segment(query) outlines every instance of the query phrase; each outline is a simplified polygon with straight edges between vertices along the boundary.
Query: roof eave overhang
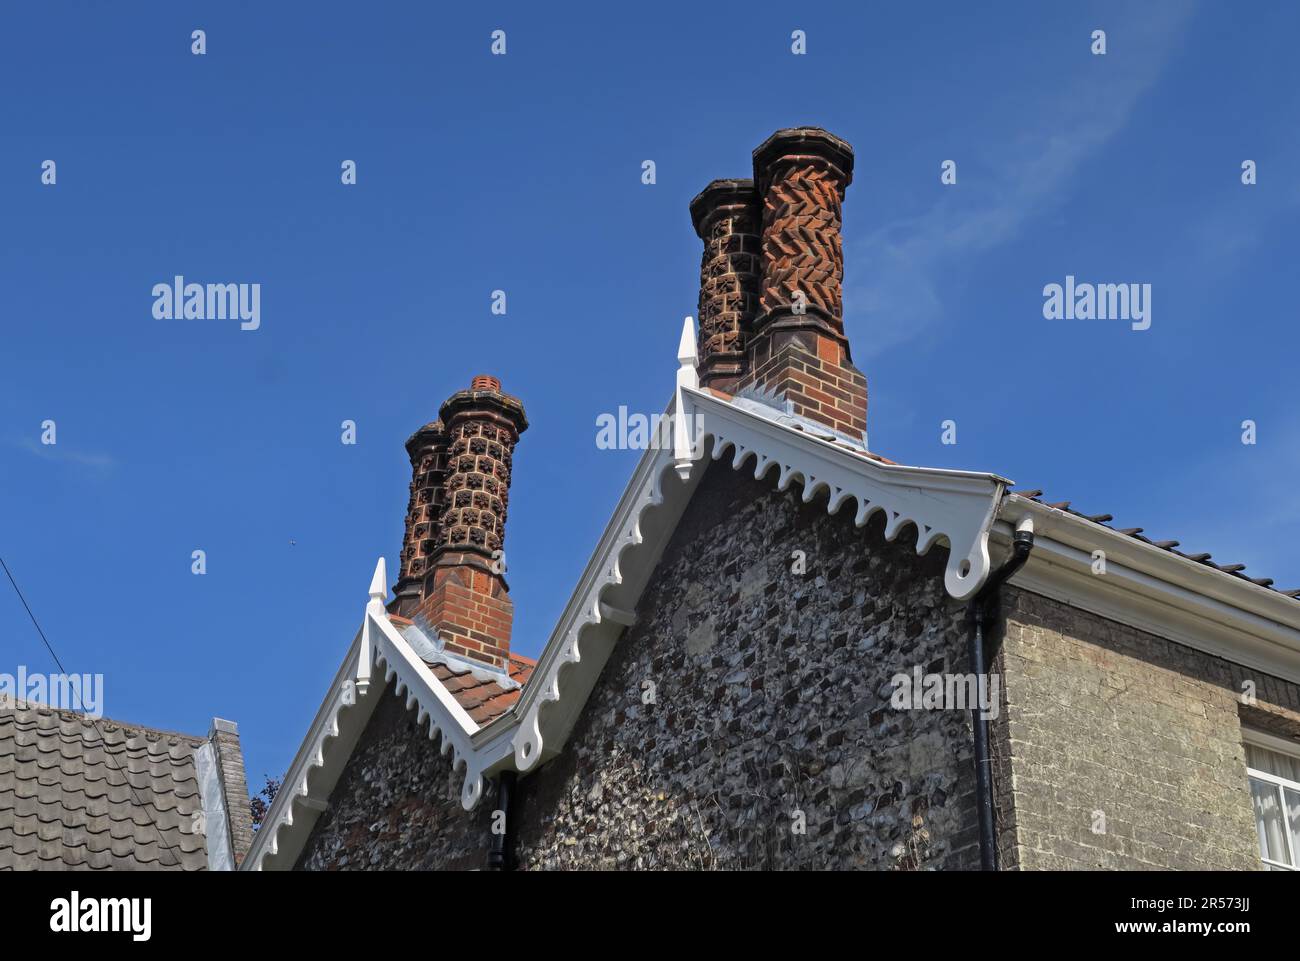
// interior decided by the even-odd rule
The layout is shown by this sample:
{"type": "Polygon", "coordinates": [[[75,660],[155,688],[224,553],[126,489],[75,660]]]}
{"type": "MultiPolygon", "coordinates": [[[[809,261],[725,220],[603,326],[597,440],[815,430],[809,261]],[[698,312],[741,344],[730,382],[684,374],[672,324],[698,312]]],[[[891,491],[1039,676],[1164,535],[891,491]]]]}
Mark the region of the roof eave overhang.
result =
{"type": "Polygon", "coordinates": [[[1199,563],[1072,514],[1017,495],[1008,495],[1001,503],[993,538],[1008,543],[1013,527],[1026,516],[1034,521],[1035,545],[1027,564],[1010,580],[1012,584],[1266,673],[1300,684],[1300,604],[1288,596],[1199,563]],[[1104,552],[1104,567],[1096,563],[1096,551],[1104,552]]]}

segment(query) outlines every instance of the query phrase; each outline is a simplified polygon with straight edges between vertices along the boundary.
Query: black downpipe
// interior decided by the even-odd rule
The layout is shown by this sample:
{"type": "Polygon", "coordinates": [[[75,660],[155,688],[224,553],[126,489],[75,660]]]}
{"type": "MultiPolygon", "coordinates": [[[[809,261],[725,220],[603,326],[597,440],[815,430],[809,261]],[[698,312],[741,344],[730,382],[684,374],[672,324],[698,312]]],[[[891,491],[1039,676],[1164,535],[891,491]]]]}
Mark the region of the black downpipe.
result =
{"type": "MultiPolygon", "coordinates": [[[[993,574],[967,606],[967,618],[971,628],[968,640],[969,661],[978,678],[986,677],[990,661],[984,645],[1000,618],[1000,587],[1026,563],[1034,543],[1034,535],[1031,529],[1016,530],[1013,540],[1013,556],[993,574]]],[[[987,871],[999,870],[994,823],[994,804],[989,743],[989,723],[977,703],[971,711],[973,725],[977,808],[980,843],[981,869],[987,871]]]]}
{"type": "Polygon", "coordinates": [[[518,774],[514,771],[502,771],[498,779],[498,809],[504,813],[504,832],[492,834],[492,842],[489,854],[489,869],[496,871],[511,871],[515,868],[514,857],[516,822],[518,815],[518,774]]]}

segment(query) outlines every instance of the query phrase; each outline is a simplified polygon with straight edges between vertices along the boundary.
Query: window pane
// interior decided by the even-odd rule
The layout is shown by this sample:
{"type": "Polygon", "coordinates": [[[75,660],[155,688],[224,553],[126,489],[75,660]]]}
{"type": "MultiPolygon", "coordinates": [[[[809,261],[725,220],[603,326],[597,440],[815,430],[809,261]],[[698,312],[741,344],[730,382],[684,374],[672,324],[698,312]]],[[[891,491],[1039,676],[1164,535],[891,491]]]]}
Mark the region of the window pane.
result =
{"type": "Polygon", "coordinates": [[[1292,857],[1291,863],[1294,865],[1296,861],[1296,852],[1300,850],[1300,792],[1289,789],[1284,789],[1285,802],[1290,829],[1290,834],[1292,857]]]}
{"type": "Polygon", "coordinates": [[[1287,842],[1283,833],[1285,829],[1283,819],[1279,794],[1281,789],[1277,786],[1251,777],[1250,782],[1252,798],[1256,817],[1261,856],[1267,859],[1287,864],[1291,863],[1287,850],[1287,842]]]}
{"type": "Polygon", "coordinates": [[[1247,743],[1245,747],[1248,767],[1292,781],[1300,782],[1300,757],[1292,757],[1282,753],[1247,743]]]}

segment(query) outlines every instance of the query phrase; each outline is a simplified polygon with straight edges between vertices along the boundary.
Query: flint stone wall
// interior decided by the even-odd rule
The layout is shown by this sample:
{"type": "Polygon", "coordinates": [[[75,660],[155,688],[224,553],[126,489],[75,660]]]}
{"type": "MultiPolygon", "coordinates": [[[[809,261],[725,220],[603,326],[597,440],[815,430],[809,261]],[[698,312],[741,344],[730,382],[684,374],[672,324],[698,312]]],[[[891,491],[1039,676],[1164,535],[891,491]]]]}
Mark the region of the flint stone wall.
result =
{"type": "Polygon", "coordinates": [[[473,812],[465,812],[460,802],[461,778],[452,774],[450,754],[444,757],[416,722],[416,712],[405,708],[405,699],[394,695],[394,681],[388,685],[330,797],[329,808],[320,815],[295,869],[300,870],[402,870],[475,869],[486,867],[492,810],[496,807],[495,783],[488,783],[483,800],[473,812]]]}
{"type": "Polygon", "coordinates": [[[961,711],[898,711],[889,706],[894,673],[965,671],[963,613],[943,591],[944,549],[917,558],[913,529],[885,543],[880,520],[856,530],[851,508],[828,516],[824,497],[804,506],[799,488],[780,494],[772,483],[715,463],[692,500],[637,610],[638,620],[617,645],[563,753],[528,779],[518,849],[521,866],[533,869],[580,868],[954,868],[978,865],[969,720],[961,711]],[[807,573],[794,573],[798,551],[804,554],[807,573]],[[642,703],[647,681],[654,685],[654,703],[642,703]]]}

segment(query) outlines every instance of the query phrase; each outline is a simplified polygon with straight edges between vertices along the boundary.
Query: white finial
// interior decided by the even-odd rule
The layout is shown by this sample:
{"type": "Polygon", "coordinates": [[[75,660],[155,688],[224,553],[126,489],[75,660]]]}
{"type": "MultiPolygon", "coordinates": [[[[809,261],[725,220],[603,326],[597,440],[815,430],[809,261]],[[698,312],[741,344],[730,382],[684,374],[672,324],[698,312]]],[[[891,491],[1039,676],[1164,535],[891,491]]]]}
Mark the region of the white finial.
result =
{"type": "Polygon", "coordinates": [[[384,602],[387,592],[386,584],[387,580],[385,559],[381,555],[378,560],[369,590],[369,600],[363,621],[355,675],[355,689],[357,694],[364,696],[368,689],[376,640],[374,635],[380,628],[373,622],[386,618],[384,602]]]}
{"type": "Polygon", "coordinates": [[[693,459],[693,441],[690,426],[687,422],[687,405],[683,388],[699,389],[698,373],[696,369],[697,345],[693,317],[687,316],[684,321],[683,329],[678,351],[679,368],[676,378],[676,388],[673,413],[674,449],[677,473],[685,481],[689,476],[693,459]]]}
{"type": "Polygon", "coordinates": [[[387,579],[385,559],[382,555],[378,560],[369,590],[369,596],[372,602],[382,604],[387,595],[386,583],[387,579]]]}
{"type": "Polygon", "coordinates": [[[694,371],[697,360],[697,344],[693,318],[690,316],[685,317],[677,355],[678,363],[684,368],[688,366],[694,371]]]}

